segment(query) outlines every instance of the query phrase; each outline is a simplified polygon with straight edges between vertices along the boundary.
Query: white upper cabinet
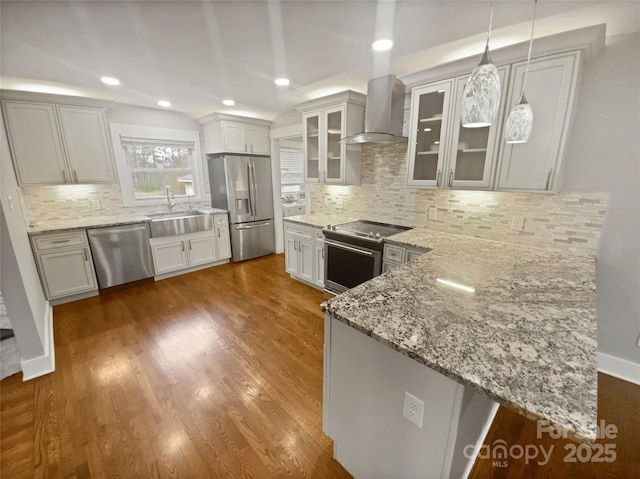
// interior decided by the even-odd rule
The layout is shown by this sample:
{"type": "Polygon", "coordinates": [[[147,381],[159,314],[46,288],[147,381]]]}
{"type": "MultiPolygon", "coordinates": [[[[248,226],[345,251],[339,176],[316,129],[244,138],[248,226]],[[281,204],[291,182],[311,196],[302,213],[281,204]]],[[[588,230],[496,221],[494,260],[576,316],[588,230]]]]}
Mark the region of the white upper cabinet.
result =
{"type": "MultiPolygon", "coordinates": [[[[530,65],[525,95],[533,111],[534,124],[529,140],[523,144],[504,144],[496,189],[505,190],[555,191],[560,188],[561,166],[568,132],[575,102],[576,88],[580,64],[580,51],[571,53],[555,55],[532,60],[530,65]]],[[[526,66],[526,62],[513,64],[506,113],[518,102],[522,91],[526,66]]]]}
{"type": "Polygon", "coordinates": [[[20,185],[80,183],[108,183],[115,182],[113,159],[103,110],[94,108],[25,101],[3,101],[3,109],[6,119],[7,131],[18,178],[20,185]]]}
{"type": "Polygon", "coordinates": [[[57,125],[55,104],[5,101],[3,105],[8,136],[18,180],[21,185],[40,184],[57,184],[66,183],[68,179],[67,175],[65,158],[59,130],[57,125]]]}
{"type": "MultiPolygon", "coordinates": [[[[412,90],[412,98],[409,146],[409,160],[406,185],[430,188],[458,188],[491,189],[499,145],[498,134],[501,130],[503,116],[501,111],[491,126],[479,128],[465,128],[461,126],[460,120],[463,93],[469,74],[453,79],[417,87],[412,90]]],[[[504,99],[507,88],[508,66],[499,68],[504,99]]]]}
{"type": "Polygon", "coordinates": [[[451,100],[454,81],[449,80],[414,88],[412,94],[409,146],[409,158],[407,184],[413,186],[439,188],[443,186],[443,176],[445,167],[447,150],[447,134],[451,113],[451,100]]]}
{"type": "Polygon", "coordinates": [[[205,154],[224,153],[241,153],[261,155],[270,155],[269,121],[222,114],[213,114],[199,120],[202,126],[202,132],[205,154]]]}
{"type": "Polygon", "coordinates": [[[364,110],[365,96],[355,92],[347,91],[298,105],[297,109],[303,112],[303,142],[305,181],[310,182],[343,185],[356,185],[360,183],[362,147],[358,145],[348,145],[340,139],[364,131],[364,110]]]}
{"type": "Polygon", "coordinates": [[[103,111],[99,109],[59,105],[57,109],[62,127],[63,140],[66,150],[71,175],[75,183],[108,183],[113,182],[115,178],[109,140],[103,111]]]}
{"type": "MultiPolygon", "coordinates": [[[[466,75],[455,80],[455,107],[447,153],[448,159],[448,165],[446,169],[446,182],[445,187],[457,189],[469,188],[474,189],[491,189],[501,140],[500,136],[505,119],[504,108],[500,108],[498,115],[491,126],[478,128],[466,128],[461,126],[462,100],[465,86],[470,76],[466,75]]],[[[501,103],[506,102],[509,66],[498,67],[501,84],[501,103]]]]}

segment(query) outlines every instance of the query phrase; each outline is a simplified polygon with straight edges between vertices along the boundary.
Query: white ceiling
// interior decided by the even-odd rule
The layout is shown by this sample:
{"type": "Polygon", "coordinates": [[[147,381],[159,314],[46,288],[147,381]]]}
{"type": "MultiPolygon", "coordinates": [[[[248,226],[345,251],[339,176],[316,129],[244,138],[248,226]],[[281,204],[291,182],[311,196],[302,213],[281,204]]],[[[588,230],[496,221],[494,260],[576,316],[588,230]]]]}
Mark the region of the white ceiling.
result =
{"type": "MultiPolygon", "coordinates": [[[[389,1],[214,1],[204,2],[182,1],[1,1],[0,6],[0,41],[2,88],[45,91],[110,99],[120,103],[156,107],[157,99],[171,100],[173,109],[195,117],[217,111],[272,119],[303,101],[347,88],[365,92],[367,79],[389,73],[400,75],[420,71],[445,61],[481,52],[485,40],[490,4],[489,0],[389,1]],[[391,35],[396,43],[390,53],[374,54],[370,45],[378,33],[391,35]],[[123,83],[117,87],[104,86],[98,78],[105,75],[116,76],[123,83]],[[292,81],[289,87],[277,87],[272,80],[277,76],[288,76],[292,81]],[[233,97],[236,107],[225,107],[220,100],[233,97]]],[[[539,0],[536,37],[606,22],[608,35],[638,31],[640,22],[640,1],[580,1],[539,0]]],[[[492,48],[528,40],[533,0],[496,1],[492,48]]]]}

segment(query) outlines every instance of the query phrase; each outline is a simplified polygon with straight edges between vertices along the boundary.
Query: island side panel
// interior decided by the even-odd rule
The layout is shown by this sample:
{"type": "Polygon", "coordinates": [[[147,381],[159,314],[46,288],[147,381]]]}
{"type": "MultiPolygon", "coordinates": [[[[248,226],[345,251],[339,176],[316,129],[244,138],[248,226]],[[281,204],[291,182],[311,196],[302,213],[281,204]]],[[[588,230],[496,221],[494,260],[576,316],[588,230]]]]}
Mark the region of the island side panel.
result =
{"type": "Polygon", "coordinates": [[[356,477],[448,477],[454,446],[456,442],[458,422],[464,391],[463,386],[403,355],[383,344],[328,316],[330,323],[327,347],[325,398],[324,412],[327,431],[335,443],[334,450],[337,460],[356,477]],[[425,402],[422,428],[417,427],[402,416],[405,390],[425,402]]]}

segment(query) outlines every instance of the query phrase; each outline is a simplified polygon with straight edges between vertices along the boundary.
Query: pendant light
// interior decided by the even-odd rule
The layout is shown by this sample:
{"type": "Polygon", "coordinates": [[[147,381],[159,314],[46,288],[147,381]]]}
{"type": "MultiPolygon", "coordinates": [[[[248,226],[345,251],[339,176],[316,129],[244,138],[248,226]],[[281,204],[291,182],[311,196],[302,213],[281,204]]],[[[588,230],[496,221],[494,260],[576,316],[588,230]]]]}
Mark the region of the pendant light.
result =
{"type": "Polygon", "coordinates": [[[533,113],[531,107],[526,99],[525,93],[532,49],[533,38],[536,13],[537,0],[534,0],[534,6],[530,41],[521,97],[518,104],[513,107],[506,122],[504,130],[504,136],[506,143],[514,144],[527,142],[531,133],[533,124],[533,113]]]}
{"type": "Polygon", "coordinates": [[[492,0],[488,34],[485,50],[480,62],[473,71],[464,89],[462,102],[461,117],[461,123],[463,127],[472,128],[476,128],[490,126],[495,119],[499,108],[501,87],[500,84],[500,78],[496,67],[491,61],[489,57],[489,44],[492,25],[493,13],[493,0],[492,0]]]}

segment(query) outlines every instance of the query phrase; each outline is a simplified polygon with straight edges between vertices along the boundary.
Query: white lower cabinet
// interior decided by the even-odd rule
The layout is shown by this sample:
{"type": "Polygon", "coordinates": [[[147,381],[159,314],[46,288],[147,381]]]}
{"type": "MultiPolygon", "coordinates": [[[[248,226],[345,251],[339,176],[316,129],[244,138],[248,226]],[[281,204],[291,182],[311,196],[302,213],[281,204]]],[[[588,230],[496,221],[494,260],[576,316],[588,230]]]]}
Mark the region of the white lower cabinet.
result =
{"type": "Polygon", "coordinates": [[[32,243],[43,285],[47,299],[54,300],[93,292],[97,293],[98,287],[90,249],[85,231],[71,233],[53,234],[45,234],[32,237],[32,243]]]}
{"type": "Polygon", "coordinates": [[[222,260],[230,258],[232,254],[231,248],[230,233],[227,215],[214,215],[214,221],[217,238],[218,252],[218,259],[222,260]]]}
{"type": "Polygon", "coordinates": [[[301,280],[320,289],[324,289],[324,236],[320,230],[316,228],[308,226],[302,226],[298,224],[285,221],[285,256],[286,272],[290,274],[292,278],[301,280]]]}
{"type": "Polygon", "coordinates": [[[222,234],[222,228],[196,233],[156,238],[151,238],[150,243],[156,276],[213,263],[230,258],[230,251],[228,235],[228,226],[226,226],[227,234],[226,240],[218,241],[218,233],[222,234]],[[226,256],[221,256],[219,250],[219,243],[223,243],[223,251],[226,256]]]}
{"type": "Polygon", "coordinates": [[[427,252],[428,250],[420,248],[413,248],[396,245],[385,244],[384,247],[382,273],[387,272],[404,264],[427,252]]]}

